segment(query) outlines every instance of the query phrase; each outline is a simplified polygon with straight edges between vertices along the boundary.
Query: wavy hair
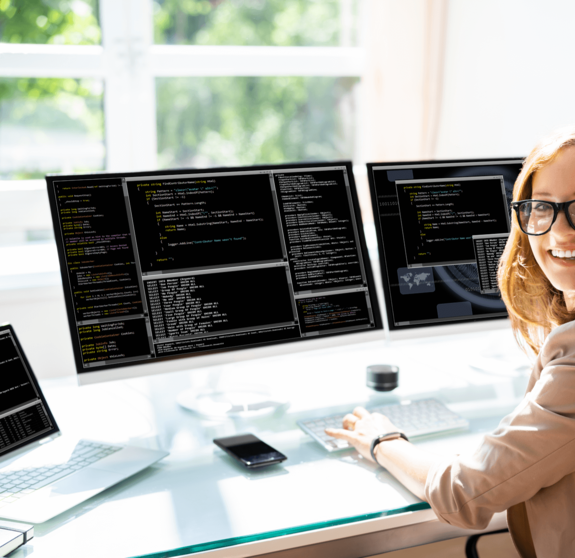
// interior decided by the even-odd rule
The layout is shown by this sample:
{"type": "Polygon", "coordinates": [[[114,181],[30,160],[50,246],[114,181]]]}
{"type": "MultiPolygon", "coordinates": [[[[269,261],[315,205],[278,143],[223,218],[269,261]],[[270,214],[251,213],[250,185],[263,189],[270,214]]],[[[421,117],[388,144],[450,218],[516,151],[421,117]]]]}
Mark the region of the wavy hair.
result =
{"type": "MultiPolygon", "coordinates": [[[[553,328],[575,319],[575,313],[568,312],[562,292],[554,288],[537,263],[531,249],[528,236],[522,232],[515,216],[512,220],[511,231],[499,264],[498,277],[500,292],[508,310],[514,335],[521,348],[527,353],[531,350],[534,354],[538,354],[547,336],[553,328]]],[[[514,185],[513,194],[513,201],[531,199],[533,178],[535,173],[553,162],[561,151],[570,146],[575,146],[575,127],[569,127],[558,131],[545,138],[533,149],[524,162],[522,169],[514,185]]]]}

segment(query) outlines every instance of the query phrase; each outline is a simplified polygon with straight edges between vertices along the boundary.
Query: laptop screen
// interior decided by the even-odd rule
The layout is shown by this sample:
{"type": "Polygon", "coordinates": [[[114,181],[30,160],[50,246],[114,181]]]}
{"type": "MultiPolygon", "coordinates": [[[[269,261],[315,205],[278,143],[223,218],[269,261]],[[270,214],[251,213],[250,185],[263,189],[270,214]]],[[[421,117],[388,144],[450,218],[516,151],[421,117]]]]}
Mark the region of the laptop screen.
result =
{"type": "Polygon", "coordinates": [[[59,430],[40,388],[14,332],[13,328],[9,325],[2,325],[0,329],[0,457],[34,442],[58,432],[59,430]]]}

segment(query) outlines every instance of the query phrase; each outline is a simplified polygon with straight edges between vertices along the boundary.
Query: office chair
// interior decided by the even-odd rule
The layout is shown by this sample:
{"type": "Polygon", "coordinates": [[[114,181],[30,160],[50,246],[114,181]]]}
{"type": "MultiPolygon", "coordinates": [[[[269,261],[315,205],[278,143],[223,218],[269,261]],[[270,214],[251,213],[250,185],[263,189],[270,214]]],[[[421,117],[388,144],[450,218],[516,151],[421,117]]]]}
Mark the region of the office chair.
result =
{"type": "Polygon", "coordinates": [[[508,529],[502,529],[496,531],[474,535],[468,537],[465,548],[465,554],[466,558],[479,558],[479,554],[477,552],[477,543],[480,537],[485,536],[498,534],[502,533],[509,532],[508,529]]]}

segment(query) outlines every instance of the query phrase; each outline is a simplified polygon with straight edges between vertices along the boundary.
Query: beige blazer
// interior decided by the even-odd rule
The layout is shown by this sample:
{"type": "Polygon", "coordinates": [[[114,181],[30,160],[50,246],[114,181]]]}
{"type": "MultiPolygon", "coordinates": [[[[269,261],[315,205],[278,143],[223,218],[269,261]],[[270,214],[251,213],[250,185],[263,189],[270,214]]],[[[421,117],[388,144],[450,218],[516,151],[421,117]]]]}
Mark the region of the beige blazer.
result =
{"type": "Polygon", "coordinates": [[[575,556],[575,321],[557,328],[549,335],[538,357],[530,378],[526,394],[520,405],[510,414],[504,418],[494,432],[486,436],[474,453],[444,460],[432,467],[428,475],[425,490],[426,498],[441,521],[465,528],[485,528],[494,513],[506,510],[511,534],[522,557],[533,556],[532,545],[538,558],[575,556]]]}

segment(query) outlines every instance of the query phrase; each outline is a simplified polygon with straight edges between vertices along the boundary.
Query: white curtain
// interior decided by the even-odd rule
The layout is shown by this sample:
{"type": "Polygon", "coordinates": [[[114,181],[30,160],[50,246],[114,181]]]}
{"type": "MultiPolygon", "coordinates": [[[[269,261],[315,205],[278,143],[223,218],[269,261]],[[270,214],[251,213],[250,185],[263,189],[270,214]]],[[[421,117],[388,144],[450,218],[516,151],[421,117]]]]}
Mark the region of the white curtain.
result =
{"type": "Polygon", "coordinates": [[[448,0],[368,0],[366,34],[364,38],[367,55],[366,69],[363,80],[363,99],[364,135],[362,139],[364,156],[370,161],[389,161],[431,159],[435,157],[441,115],[448,12],[448,0]]]}

